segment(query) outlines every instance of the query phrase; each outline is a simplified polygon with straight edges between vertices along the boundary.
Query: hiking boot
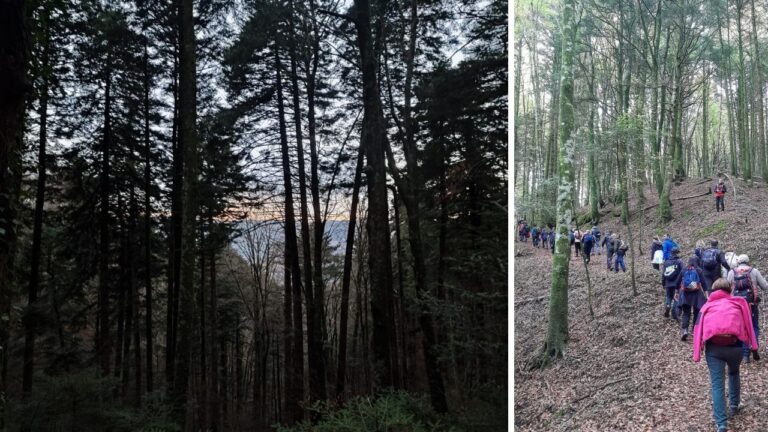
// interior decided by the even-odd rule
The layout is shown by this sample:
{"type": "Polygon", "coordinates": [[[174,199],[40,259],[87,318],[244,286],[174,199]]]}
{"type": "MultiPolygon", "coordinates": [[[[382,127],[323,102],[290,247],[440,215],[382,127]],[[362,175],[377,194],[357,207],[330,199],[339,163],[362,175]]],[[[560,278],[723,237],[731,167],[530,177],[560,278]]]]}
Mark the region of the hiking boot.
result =
{"type": "Polygon", "coordinates": [[[671,307],[667,306],[665,308],[664,316],[665,318],[670,316],[670,308],[671,307]]]}
{"type": "Polygon", "coordinates": [[[748,355],[746,356],[744,356],[743,359],[742,363],[746,363],[744,364],[750,363],[750,356],[748,355]]]}
{"type": "Polygon", "coordinates": [[[736,407],[731,407],[729,412],[728,417],[729,419],[734,417],[739,413],[740,407],[741,406],[734,406],[736,407]]]}
{"type": "Polygon", "coordinates": [[[718,427],[717,432],[727,432],[727,427],[725,426],[720,426],[722,427],[718,427]]]}
{"type": "Polygon", "coordinates": [[[760,360],[760,356],[757,350],[753,351],[752,350],[753,358],[755,361],[759,361],[760,360]]]}
{"type": "Polygon", "coordinates": [[[681,341],[687,341],[688,334],[687,330],[682,330],[681,335],[681,341]]]}

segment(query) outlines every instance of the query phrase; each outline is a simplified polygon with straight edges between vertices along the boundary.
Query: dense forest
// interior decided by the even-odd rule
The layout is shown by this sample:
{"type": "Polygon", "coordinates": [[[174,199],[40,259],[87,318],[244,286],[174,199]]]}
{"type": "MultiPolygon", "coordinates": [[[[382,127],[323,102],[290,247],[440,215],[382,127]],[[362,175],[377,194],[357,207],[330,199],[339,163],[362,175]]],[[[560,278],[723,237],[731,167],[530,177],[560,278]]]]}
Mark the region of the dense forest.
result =
{"type": "Polygon", "coordinates": [[[649,0],[587,2],[579,0],[547,1],[528,0],[515,3],[516,26],[511,41],[514,59],[514,185],[516,217],[541,225],[557,226],[548,334],[539,364],[544,366],[560,356],[568,337],[568,229],[588,228],[613,216],[620,218],[629,244],[633,294],[637,295],[634,264],[636,255],[642,254],[651,237],[673,220],[674,201],[697,196],[672,198],[671,192],[687,178],[722,178],[731,190],[738,179],[749,185],[768,180],[768,157],[766,153],[766,88],[765,84],[766,4],[752,0],[681,1],[649,0]]]}
{"type": "MultiPolygon", "coordinates": [[[[506,0],[131,0],[0,0],[0,431],[503,430],[507,424],[508,8],[506,0]]],[[[522,100],[537,100],[535,120],[526,102],[514,108],[522,123],[520,151],[544,148],[543,91],[530,92],[527,78],[522,100]]],[[[534,158],[523,167],[526,197],[541,195],[542,172],[534,158]]],[[[686,78],[683,104],[688,105],[697,83],[686,78]]],[[[535,67],[537,83],[556,78],[535,67]]],[[[751,137],[751,119],[736,128],[751,137]]],[[[739,80],[739,107],[748,104],[739,80]]],[[[530,19],[548,20],[531,9],[530,19]]],[[[712,144],[711,161],[721,157],[712,144]]],[[[672,72],[656,71],[659,81],[672,72]]]]}

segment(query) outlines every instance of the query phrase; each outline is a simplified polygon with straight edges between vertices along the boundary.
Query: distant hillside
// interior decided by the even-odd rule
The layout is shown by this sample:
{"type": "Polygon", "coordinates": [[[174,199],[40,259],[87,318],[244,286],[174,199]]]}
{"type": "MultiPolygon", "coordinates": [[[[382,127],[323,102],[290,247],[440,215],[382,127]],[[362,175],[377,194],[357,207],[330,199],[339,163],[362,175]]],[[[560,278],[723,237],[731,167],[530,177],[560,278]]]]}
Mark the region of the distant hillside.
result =
{"type": "MultiPolygon", "coordinates": [[[[347,229],[349,222],[345,220],[328,220],[325,225],[325,234],[330,240],[330,244],[335,248],[333,253],[340,254],[344,254],[344,246],[346,241],[347,229]]],[[[276,221],[269,223],[262,221],[252,221],[241,221],[236,225],[236,229],[245,230],[249,225],[254,226],[258,226],[258,229],[271,232],[274,239],[279,242],[284,242],[284,231],[282,221],[276,221]]],[[[238,236],[233,239],[232,246],[239,251],[241,246],[245,244],[242,236],[238,236]]]]}

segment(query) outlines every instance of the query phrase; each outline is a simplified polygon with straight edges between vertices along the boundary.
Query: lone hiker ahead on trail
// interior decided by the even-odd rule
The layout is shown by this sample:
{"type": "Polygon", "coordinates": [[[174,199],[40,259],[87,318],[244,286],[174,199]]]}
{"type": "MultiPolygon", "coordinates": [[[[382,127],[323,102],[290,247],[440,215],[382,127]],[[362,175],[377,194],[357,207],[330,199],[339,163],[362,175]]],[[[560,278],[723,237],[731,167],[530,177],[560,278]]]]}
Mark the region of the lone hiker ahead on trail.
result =
{"type": "Polygon", "coordinates": [[[716,208],[718,213],[722,209],[724,212],[724,197],[727,190],[725,185],[722,179],[719,179],[718,183],[715,187],[714,192],[716,203],[716,208]]]}

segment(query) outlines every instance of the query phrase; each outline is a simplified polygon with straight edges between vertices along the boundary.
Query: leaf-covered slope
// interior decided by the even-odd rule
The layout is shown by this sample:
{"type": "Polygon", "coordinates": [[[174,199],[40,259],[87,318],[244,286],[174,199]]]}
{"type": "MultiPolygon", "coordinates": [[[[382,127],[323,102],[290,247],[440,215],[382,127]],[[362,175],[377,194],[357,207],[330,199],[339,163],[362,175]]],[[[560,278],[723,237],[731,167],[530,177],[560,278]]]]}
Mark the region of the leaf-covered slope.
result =
{"type": "MultiPolygon", "coordinates": [[[[642,255],[635,255],[639,296],[633,298],[629,269],[631,256],[626,257],[627,273],[606,273],[604,255],[594,256],[590,268],[593,290],[594,320],[589,316],[586,280],[582,260],[572,258],[570,266],[569,311],[570,338],[564,358],[548,369],[529,371],[528,364],[543,344],[546,328],[551,259],[549,249],[532,249],[530,243],[516,243],[515,271],[515,360],[515,425],[519,431],[567,430],[698,431],[713,430],[709,380],[705,360],[697,364],[692,361],[692,341],[680,342],[680,324],[662,316],[664,293],[657,273],[650,265],[649,246],[653,233],[669,232],[681,246],[684,259],[691,254],[697,240],[719,239],[724,250],[748,254],[753,265],[768,274],[768,254],[765,249],[768,238],[768,188],[760,182],[750,187],[736,179],[736,200],[730,189],[726,199],[726,213],[715,213],[713,195],[677,200],[706,192],[711,182],[700,179],[686,181],[672,188],[673,222],[660,227],[655,207],[648,209],[643,222],[642,255]]],[[[728,423],[731,430],[768,430],[768,356],[762,347],[763,360],[742,366],[741,383],[743,412],[728,423]]],[[[606,207],[600,229],[620,232],[625,240],[629,238],[619,219],[606,207]]],[[[641,212],[635,212],[632,221],[638,250],[641,212]]],[[[761,335],[765,335],[768,327],[761,318],[761,335]]],[[[652,198],[644,207],[656,204],[652,198]]],[[[655,194],[648,188],[647,197],[655,194]]],[[[633,200],[630,209],[638,208],[633,200]]]]}

